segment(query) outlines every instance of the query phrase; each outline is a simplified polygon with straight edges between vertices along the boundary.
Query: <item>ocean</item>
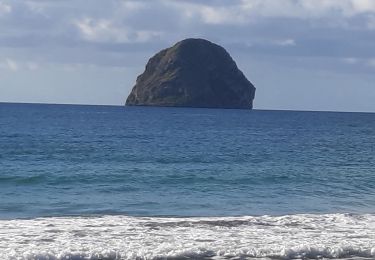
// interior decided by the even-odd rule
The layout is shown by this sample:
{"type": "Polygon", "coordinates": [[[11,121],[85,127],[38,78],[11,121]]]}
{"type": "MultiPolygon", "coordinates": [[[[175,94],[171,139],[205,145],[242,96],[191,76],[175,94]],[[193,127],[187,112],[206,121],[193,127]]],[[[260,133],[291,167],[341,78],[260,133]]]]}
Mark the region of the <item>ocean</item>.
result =
{"type": "Polygon", "coordinates": [[[351,113],[172,108],[21,104],[0,103],[0,259],[12,260],[151,259],[375,259],[375,113],[351,113]]]}

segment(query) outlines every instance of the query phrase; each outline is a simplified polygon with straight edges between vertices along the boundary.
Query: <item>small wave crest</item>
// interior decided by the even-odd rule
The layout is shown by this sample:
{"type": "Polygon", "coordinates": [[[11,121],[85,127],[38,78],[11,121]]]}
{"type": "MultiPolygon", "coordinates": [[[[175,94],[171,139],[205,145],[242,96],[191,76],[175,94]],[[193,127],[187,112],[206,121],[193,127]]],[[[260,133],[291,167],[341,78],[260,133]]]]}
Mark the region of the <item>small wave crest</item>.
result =
{"type": "Polygon", "coordinates": [[[169,218],[117,216],[85,217],[40,218],[28,220],[0,220],[0,253],[1,259],[34,260],[67,260],[161,259],[360,259],[375,259],[375,215],[329,214],[331,215],[305,215],[242,217],[208,218],[169,218]]]}
{"type": "Polygon", "coordinates": [[[45,180],[48,177],[44,174],[37,174],[39,175],[25,176],[0,176],[0,184],[4,185],[15,184],[30,185],[34,184],[39,183],[45,180]]]}

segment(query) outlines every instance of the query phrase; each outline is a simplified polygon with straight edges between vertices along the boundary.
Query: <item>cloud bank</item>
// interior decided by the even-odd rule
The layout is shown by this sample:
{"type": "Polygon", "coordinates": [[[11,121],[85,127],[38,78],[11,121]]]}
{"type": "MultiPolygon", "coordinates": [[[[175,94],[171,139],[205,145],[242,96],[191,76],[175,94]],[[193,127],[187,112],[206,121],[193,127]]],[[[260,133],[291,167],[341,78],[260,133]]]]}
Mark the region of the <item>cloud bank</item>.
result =
{"type": "MultiPolygon", "coordinates": [[[[1,26],[0,47],[15,55],[21,48],[24,55],[32,56],[33,49],[36,54],[33,58],[51,62],[69,62],[67,56],[71,56],[71,63],[77,62],[76,51],[83,52],[79,61],[85,63],[101,63],[85,56],[100,56],[99,52],[110,51],[133,52],[135,49],[149,51],[151,44],[156,49],[186,37],[207,37],[224,44],[253,49],[255,53],[270,52],[278,55],[299,56],[340,56],[340,58],[374,56],[373,48],[363,48],[371,45],[375,29],[375,1],[369,0],[279,0],[189,1],[157,0],[153,1],[117,0],[102,1],[98,0],[87,1],[17,0],[8,1],[2,0],[0,4],[1,26]],[[37,50],[42,48],[48,52],[44,54],[37,50]],[[339,47],[334,50],[329,49],[334,45],[339,47]],[[294,47],[287,50],[280,47],[294,47]]],[[[119,62],[114,60],[113,66],[119,62]]]]}

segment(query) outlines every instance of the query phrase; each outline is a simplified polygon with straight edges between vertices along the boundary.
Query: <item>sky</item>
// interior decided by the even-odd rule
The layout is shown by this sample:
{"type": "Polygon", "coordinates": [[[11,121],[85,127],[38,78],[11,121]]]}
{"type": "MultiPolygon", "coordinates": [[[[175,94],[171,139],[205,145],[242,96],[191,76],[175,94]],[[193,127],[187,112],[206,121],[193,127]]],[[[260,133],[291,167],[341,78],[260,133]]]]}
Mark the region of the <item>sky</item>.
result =
{"type": "Polygon", "coordinates": [[[143,72],[148,59],[157,52],[185,38],[205,38],[226,48],[246,76],[257,88],[254,105],[256,109],[312,110],[337,111],[356,111],[375,112],[375,0],[81,0],[0,0],[0,102],[21,102],[123,105],[138,75],[143,72]]]}

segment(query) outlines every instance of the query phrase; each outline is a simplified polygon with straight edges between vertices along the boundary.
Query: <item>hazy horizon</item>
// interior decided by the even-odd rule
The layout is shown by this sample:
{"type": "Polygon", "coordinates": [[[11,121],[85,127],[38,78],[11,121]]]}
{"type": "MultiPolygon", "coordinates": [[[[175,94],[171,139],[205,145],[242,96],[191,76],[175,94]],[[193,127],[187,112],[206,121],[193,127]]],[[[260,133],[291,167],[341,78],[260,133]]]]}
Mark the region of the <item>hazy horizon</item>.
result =
{"type": "Polygon", "coordinates": [[[0,38],[0,102],[105,105],[123,105],[138,75],[142,73],[149,58],[159,51],[185,38],[205,38],[226,48],[240,68],[257,89],[254,104],[255,109],[266,110],[331,111],[356,112],[375,112],[375,51],[372,47],[375,39],[375,1],[367,0],[278,0],[236,0],[232,1],[214,0],[205,1],[195,0],[186,1],[158,0],[153,1],[125,0],[91,1],[75,0],[60,1],[50,0],[0,0],[0,27],[2,31],[0,38]]]}

